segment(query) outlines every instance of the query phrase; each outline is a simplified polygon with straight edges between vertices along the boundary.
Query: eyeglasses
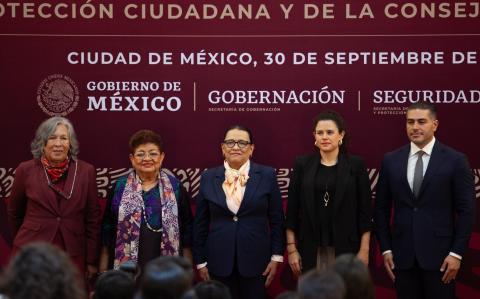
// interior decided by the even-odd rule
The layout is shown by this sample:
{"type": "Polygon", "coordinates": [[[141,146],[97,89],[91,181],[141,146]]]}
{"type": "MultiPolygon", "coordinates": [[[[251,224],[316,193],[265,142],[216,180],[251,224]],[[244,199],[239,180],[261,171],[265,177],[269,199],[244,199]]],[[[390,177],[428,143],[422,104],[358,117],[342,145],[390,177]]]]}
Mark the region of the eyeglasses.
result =
{"type": "Polygon", "coordinates": [[[232,148],[237,144],[240,149],[242,149],[246,147],[250,144],[252,144],[249,142],[244,140],[240,140],[236,141],[231,139],[229,140],[224,140],[223,142],[228,148],[232,148]]]}
{"type": "Polygon", "coordinates": [[[145,152],[141,151],[136,153],[135,152],[134,157],[138,160],[144,160],[148,157],[153,160],[157,160],[160,156],[160,153],[155,151],[149,152],[145,152]]]}

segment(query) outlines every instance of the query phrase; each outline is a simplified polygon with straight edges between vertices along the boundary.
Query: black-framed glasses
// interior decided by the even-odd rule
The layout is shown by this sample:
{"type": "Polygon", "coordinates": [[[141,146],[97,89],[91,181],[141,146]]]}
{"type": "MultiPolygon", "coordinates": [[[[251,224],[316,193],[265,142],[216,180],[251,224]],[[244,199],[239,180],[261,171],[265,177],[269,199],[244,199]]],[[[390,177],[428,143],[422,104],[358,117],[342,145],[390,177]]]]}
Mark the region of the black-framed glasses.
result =
{"type": "Polygon", "coordinates": [[[238,140],[236,141],[232,139],[228,139],[230,140],[224,140],[223,142],[228,148],[232,148],[237,144],[240,149],[242,149],[246,147],[250,144],[251,144],[250,142],[243,140],[238,140]]]}

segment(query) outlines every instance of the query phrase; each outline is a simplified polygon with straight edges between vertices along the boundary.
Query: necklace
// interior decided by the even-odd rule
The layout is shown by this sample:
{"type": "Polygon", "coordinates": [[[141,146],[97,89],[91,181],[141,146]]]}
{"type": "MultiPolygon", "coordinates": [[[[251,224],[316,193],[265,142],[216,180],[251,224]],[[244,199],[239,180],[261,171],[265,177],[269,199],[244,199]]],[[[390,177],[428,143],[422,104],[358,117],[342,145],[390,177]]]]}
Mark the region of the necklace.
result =
{"type": "Polygon", "coordinates": [[[148,229],[154,232],[159,233],[163,231],[163,227],[161,227],[158,229],[153,228],[149,223],[146,216],[145,205],[144,207],[143,198],[142,200],[142,212],[145,223],[148,229]]]}
{"type": "MultiPolygon", "coordinates": [[[[153,228],[149,223],[147,218],[146,213],[145,204],[143,198],[143,194],[142,196],[141,205],[143,218],[148,229],[154,232],[158,233],[163,232],[163,227],[161,227],[158,229],[153,228]]],[[[159,173],[158,178],[159,187],[160,201],[162,198],[162,191],[160,188],[160,175],[159,173]]],[[[139,181],[142,186],[143,184],[143,182],[137,173],[138,182],[139,181]]]]}
{"type": "Polygon", "coordinates": [[[45,166],[43,166],[44,171],[47,181],[49,187],[55,192],[61,196],[68,200],[69,199],[71,198],[75,184],[77,171],[78,165],[77,161],[73,160],[75,161],[75,169],[73,181],[72,186],[70,192],[68,196],[62,191],[55,187],[55,186],[51,181],[47,173],[45,166]]]}
{"type": "Polygon", "coordinates": [[[326,193],[325,191],[323,198],[324,202],[324,206],[327,207],[330,199],[330,196],[328,192],[328,180],[325,186],[326,193]]]}
{"type": "MultiPolygon", "coordinates": [[[[327,207],[330,200],[330,195],[328,191],[328,185],[330,181],[331,177],[332,176],[328,176],[325,185],[325,192],[323,198],[325,208],[326,207],[327,207]]],[[[333,167],[332,166],[328,166],[324,165],[326,171],[329,167],[333,167]]],[[[333,166],[336,165],[335,163],[333,166]]]]}

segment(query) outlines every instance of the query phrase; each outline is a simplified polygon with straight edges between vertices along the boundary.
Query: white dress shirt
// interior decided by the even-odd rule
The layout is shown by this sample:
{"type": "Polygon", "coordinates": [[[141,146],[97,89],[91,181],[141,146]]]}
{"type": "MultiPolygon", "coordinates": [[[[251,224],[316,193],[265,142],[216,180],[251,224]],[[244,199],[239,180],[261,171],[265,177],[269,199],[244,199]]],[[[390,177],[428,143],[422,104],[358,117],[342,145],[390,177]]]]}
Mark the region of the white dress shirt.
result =
{"type": "Polygon", "coordinates": [[[413,183],[415,167],[418,159],[418,152],[423,151],[424,153],[422,157],[423,165],[423,177],[425,175],[431,155],[435,141],[434,137],[427,145],[422,148],[419,147],[413,143],[411,143],[410,150],[407,167],[407,179],[410,187],[413,192],[413,183]]]}
{"type": "MultiPolygon", "coordinates": [[[[422,148],[420,148],[411,141],[410,151],[408,159],[407,170],[407,176],[408,184],[413,192],[413,183],[415,167],[416,163],[418,159],[418,155],[417,154],[421,149],[424,153],[422,157],[423,165],[423,177],[425,175],[432,152],[436,140],[434,136],[431,141],[427,145],[422,148]]],[[[450,255],[461,260],[462,258],[461,256],[453,252],[449,252],[449,256],[450,255]]],[[[387,250],[382,253],[382,255],[393,252],[391,250],[387,250]]]]}

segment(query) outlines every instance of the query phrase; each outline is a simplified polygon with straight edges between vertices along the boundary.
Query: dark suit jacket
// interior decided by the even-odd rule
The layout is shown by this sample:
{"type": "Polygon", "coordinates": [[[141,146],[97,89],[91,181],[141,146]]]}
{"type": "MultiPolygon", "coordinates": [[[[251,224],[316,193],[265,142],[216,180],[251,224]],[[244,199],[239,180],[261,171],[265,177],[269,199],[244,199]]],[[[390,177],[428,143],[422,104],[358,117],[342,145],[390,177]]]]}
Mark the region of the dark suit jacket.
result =
{"type": "Polygon", "coordinates": [[[410,144],[385,155],[382,164],[377,189],[375,216],[376,229],[382,252],[392,249],[395,267],[399,269],[406,269],[412,267],[416,258],[420,267],[426,270],[439,270],[443,261],[450,251],[460,255],[465,253],[472,230],[474,218],[474,185],[472,172],[464,155],[436,141],[433,149],[420,191],[419,198],[415,199],[407,180],[407,165],[410,148],[410,144]],[[393,205],[393,234],[390,225],[390,218],[393,205]]]}
{"type": "Polygon", "coordinates": [[[197,264],[208,262],[207,266],[211,274],[224,277],[231,275],[236,260],[239,273],[246,277],[260,276],[270,261],[272,255],[283,255],[285,246],[284,219],[280,193],[274,169],[251,162],[248,181],[242,202],[237,214],[235,215],[228,209],[222,185],[225,179],[223,166],[210,169],[202,174],[199,193],[196,199],[197,208],[194,223],[194,257],[197,264]]]}
{"type": "MultiPolygon", "coordinates": [[[[337,164],[337,180],[335,193],[333,215],[333,239],[336,255],[347,253],[358,253],[362,234],[371,230],[372,225],[371,214],[371,192],[368,174],[363,161],[360,157],[349,155],[340,155],[337,164]]],[[[289,187],[287,211],[287,228],[294,231],[298,242],[298,249],[302,258],[303,271],[316,267],[316,262],[319,231],[319,220],[315,217],[316,206],[315,201],[322,198],[314,198],[314,181],[316,172],[320,162],[319,152],[308,155],[297,157],[289,187]]]]}
{"type": "MultiPolygon", "coordinates": [[[[70,199],[59,197],[48,185],[43,166],[38,158],[30,161],[22,162],[17,168],[11,194],[7,207],[8,218],[14,239],[13,246],[13,251],[17,250],[25,244],[36,241],[52,242],[57,234],[61,234],[68,254],[73,257],[84,257],[85,263],[96,265],[99,251],[100,215],[100,209],[98,203],[98,199],[95,170],[93,166],[85,162],[78,160],[78,166],[73,193],[70,199]]],[[[72,163],[68,171],[64,189],[66,194],[70,192],[74,176],[74,163],[72,163]]]]}

